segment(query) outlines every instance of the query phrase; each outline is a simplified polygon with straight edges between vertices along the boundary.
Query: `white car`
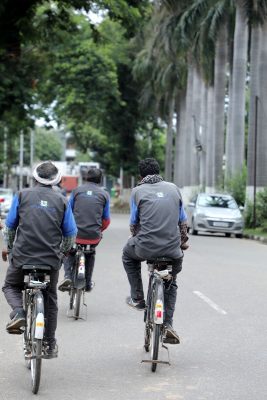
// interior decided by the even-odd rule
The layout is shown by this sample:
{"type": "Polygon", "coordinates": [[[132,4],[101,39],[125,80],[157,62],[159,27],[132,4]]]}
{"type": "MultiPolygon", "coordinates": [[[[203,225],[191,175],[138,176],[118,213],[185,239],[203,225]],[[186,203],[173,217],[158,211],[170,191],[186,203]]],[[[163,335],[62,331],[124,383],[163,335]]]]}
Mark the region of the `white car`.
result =
{"type": "Polygon", "coordinates": [[[12,189],[6,188],[0,188],[0,214],[2,218],[5,218],[7,215],[10,209],[13,197],[13,193],[12,189]]]}
{"type": "Polygon", "coordinates": [[[186,208],[186,212],[188,217],[188,224],[192,234],[196,235],[199,231],[215,233],[224,233],[228,238],[233,234],[238,238],[242,238],[243,234],[244,222],[243,217],[241,212],[242,208],[239,208],[232,195],[216,193],[218,194],[198,193],[191,201],[186,208]]]}

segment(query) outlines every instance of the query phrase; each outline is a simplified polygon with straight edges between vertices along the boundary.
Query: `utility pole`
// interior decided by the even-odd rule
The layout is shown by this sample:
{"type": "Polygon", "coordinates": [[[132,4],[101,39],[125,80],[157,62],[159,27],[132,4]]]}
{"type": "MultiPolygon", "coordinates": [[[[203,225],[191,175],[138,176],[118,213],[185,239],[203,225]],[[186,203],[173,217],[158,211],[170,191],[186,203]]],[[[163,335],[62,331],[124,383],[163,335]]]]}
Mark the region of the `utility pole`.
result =
{"type": "Polygon", "coordinates": [[[4,169],[3,186],[6,188],[8,186],[7,171],[7,132],[5,127],[4,130],[4,135],[3,152],[3,159],[4,169]]]}
{"type": "Polygon", "coordinates": [[[121,165],[120,170],[120,194],[122,197],[123,193],[123,179],[124,171],[123,173],[123,168],[121,165]]]}
{"type": "MultiPolygon", "coordinates": [[[[30,163],[31,171],[33,170],[34,158],[34,145],[35,133],[33,129],[32,128],[30,135],[30,163]]],[[[33,178],[31,174],[30,184],[31,188],[33,185],[33,178]]]]}
{"type": "Polygon", "coordinates": [[[256,228],[256,195],[257,189],[256,191],[257,185],[257,146],[258,126],[258,105],[259,97],[257,96],[255,96],[255,121],[254,140],[254,168],[253,195],[253,227],[256,228]]]}
{"type": "Polygon", "coordinates": [[[24,155],[24,134],[22,133],[20,133],[20,148],[19,165],[19,189],[20,191],[23,187],[23,173],[24,155]]]}

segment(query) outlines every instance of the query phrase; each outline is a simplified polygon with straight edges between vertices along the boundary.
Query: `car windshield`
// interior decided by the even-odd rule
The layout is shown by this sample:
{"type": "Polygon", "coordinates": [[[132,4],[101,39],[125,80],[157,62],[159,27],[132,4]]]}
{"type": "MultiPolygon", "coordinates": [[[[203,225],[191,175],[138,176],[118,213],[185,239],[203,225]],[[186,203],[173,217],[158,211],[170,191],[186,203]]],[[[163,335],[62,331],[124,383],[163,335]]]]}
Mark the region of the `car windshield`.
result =
{"type": "Polygon", "coordinates": [[[233,198],[232,197],[224,196],[213,195],[209,195],[207,196],[199,196],[198,205],[204,207],[216,207],[223,208],[236,209],[238,208],[237,204],[233,198]]]}

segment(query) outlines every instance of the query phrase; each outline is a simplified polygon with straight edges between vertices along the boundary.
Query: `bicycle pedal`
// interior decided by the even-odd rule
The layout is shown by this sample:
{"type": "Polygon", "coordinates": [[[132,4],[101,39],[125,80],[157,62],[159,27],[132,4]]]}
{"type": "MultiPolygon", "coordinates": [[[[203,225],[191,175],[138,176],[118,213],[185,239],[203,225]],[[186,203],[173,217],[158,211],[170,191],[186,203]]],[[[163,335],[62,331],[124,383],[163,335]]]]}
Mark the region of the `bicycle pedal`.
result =
{"type": "Polygon", "coordinates": [[[18,328],[18,329],[7,330],[7,333],[11,334],[15,334],[19,335],[23,334],[25,329],[21,330],[23,329],[18,328]]]}

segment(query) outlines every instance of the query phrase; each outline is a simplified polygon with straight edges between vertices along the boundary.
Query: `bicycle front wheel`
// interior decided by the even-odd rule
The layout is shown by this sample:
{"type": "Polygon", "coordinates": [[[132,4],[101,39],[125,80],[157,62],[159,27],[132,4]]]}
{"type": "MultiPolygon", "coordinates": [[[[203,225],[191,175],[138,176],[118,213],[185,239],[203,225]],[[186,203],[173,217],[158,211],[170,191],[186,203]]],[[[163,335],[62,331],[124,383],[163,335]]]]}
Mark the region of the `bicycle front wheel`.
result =
{"type": "Polygon", "coordinates": [[[81,289],[77,289],[75,290],[74,301],[74,318],[77,320],[79,317],[80,313],[80,309],[82,293],[83,290],[81,289]]]}
{"type": "Polygon", "coordinates": [[[152,362],[151,366],[152,373],[153,372],[155,372],[157,367],[157,362],[153,362],[158,360],[159,348],[160,337],[161,331],[161,325],[155,324],[153,325],[152,338],[151,357],[152,362]]]}

